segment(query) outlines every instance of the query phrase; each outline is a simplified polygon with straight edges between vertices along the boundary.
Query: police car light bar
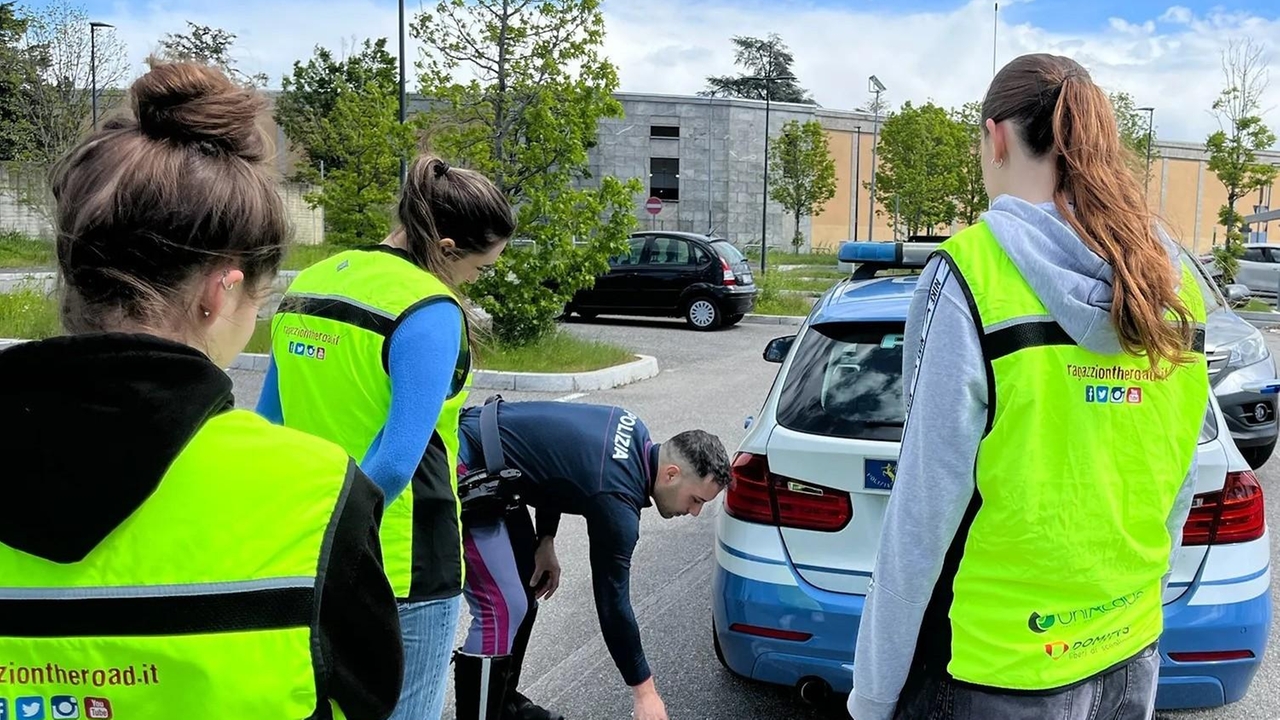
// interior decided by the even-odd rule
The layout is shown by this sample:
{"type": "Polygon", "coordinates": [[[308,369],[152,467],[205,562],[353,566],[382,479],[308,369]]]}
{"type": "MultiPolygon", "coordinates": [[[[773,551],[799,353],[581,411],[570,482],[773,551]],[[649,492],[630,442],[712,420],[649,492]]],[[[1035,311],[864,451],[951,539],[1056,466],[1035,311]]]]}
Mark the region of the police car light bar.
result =
{"type": "Polygon", "coordinates": [[[856,241],[842,243],[837,256],[840,262],[858,265],[871,265],[878,269],[923,269],[931,255],[941,243],[915,243],[856,241]]]}

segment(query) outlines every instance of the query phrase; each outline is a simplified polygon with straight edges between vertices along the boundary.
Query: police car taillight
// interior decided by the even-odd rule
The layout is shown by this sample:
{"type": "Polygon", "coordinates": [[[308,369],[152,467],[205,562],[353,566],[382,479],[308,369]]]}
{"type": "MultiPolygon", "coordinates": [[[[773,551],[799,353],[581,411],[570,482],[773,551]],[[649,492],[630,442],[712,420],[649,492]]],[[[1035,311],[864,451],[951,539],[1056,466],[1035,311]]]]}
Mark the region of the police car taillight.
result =
{"type": "Polygon", "coordinates": [[[721,257],[720,260],[722,265],[723,275],[723,284],[727,286],[730,285],[736,285],[736,277],[732,269],[725,258],[721,257]]]}
{"type": "Polygon", "coordinates": [[[1221,545],[1257,540],[1263,537],[1266,529],[1264,500],[1261,486],[1253,471],[1228,473],[1224,488],[1220,491],[1198,494],[1194,497],[1189,515],[1183,530],[1183,545],[1221,545]]]}
{"type": "Polygon", "coordinates": [[[766,456],[740,452],[735,457],[731,467],[732,481],[726,494],[725,509],[729,515],[743,521],[797,529],[831,532],[842,530],[852,518],[852,503],[848,493],[840,490],[818,486],[778,475],[770,471],[766,456]]]}

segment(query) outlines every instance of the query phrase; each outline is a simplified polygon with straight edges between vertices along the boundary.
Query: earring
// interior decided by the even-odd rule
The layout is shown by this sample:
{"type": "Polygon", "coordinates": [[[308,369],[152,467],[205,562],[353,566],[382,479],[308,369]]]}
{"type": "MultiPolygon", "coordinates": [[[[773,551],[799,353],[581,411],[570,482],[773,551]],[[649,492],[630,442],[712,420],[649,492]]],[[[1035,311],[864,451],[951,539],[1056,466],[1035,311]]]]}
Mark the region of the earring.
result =
{"type": "Polygon", "coordinates": [[[1003,159],[993,159],[992,164],[994,168],[999,169],[1003,167],[1004,161],[1003,159]]]}
{"type": "Polygon", "coordinates": [[[206,310],[204,310],[203,313],[204,317],[206,317],[206,318],[210,316],[210,311],[206,310]]]}
{"type": "Polygon", "coordinates": [[[224,271],[223,275],[222,284],[224,290],[229,291],[235,286],[235,283],[227,284],[226,278],[230,271],[224,271]]]}

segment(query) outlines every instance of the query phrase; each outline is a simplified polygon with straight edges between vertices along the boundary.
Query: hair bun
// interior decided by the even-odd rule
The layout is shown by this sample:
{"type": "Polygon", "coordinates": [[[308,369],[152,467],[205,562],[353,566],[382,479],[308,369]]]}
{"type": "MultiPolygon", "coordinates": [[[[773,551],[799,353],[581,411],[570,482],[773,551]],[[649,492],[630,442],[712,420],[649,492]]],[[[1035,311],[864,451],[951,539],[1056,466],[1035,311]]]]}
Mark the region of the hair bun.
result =
{"type": "Polygon", "coordinates": [[[194,62],[159,63],[152,59],[152,68],[132,85],[133,108],[141,132],[150,138],[200,146],[211,151],[226,152],[252,162],[265,160],[267,152],[267,138],[256,122],[266,107],[266,101],[257,91],[237,86],[218,68],[194,62]]]}

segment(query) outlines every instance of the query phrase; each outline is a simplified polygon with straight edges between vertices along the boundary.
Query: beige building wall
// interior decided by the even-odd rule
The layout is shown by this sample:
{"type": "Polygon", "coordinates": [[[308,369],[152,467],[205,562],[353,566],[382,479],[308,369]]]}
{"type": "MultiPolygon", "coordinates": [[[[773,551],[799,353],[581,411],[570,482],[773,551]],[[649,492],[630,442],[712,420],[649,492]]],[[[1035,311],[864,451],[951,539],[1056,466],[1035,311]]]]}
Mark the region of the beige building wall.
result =
{"type": "MultiPolygon", "coordinates": [[[[1221,244],[1226,232],[1218,221],[1219,208],[1226,203],[1226,190],[1207,166],[1207,156],[1202,146],[1194,143],[1167,142],[1156,144],[1148,187],[1148,202],[1180,243],[1195,253],[1209,253],[1214,244],[1221,244]]],[[[870,192],[866,185],[872,175],[872,132],[854,132],[828,129],[829,152],[836,165],[837,193],[812,220],[812,244],[816,251],[834,252],[842,242],[852,239],[867,240],[870,192]],[[856,228],[851,224],[856,216],[856,228]]],[[[1238,202],[1237,211],[1244,216],[1253,214],[1255,205],[1262,204],[1273,210],[1280,209],[1280,181],[1279,177],[1272,188],[1253,192],[1238,202]]],[[[893,208],[878,206],[871,239],[885,241],[893,238],[893,208]]],[[[1269,241],[1280,244],[1280,221],[1273,221],[1265,227],[1259,223],[1253,229],[1269,231],[1269,241]]],[[[1280,166],[1280,151],[1260,154],[1260,161],[1280,166]]],[[[951,232],[958,231],[962,226],[958,224],[951,232]]]]}

